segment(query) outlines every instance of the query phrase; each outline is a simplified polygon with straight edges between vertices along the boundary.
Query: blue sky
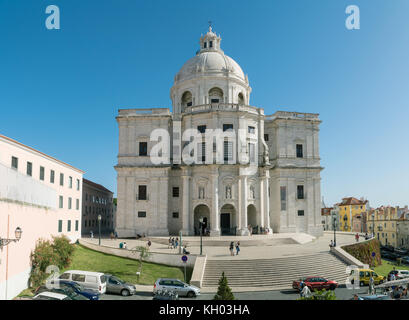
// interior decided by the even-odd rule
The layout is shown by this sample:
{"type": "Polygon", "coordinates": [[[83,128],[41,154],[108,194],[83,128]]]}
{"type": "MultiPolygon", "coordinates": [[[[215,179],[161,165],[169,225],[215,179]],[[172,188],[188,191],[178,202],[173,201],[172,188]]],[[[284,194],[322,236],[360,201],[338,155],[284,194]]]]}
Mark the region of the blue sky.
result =
{"type": "Polygon", "coordinates": [[[322,162],[322,194],[329,206],[346,196],[367,197],[373,207],[384,204],[403,206],[409,202],[409,0],[344,0],[214,1],[184,1],[88,0],[52,1],[0,0],[0,133],[47,153],[86,171],[85,177],[116,191],[116,174],[114,168],[118,147],[118,133],[115,116],[119,108],[142,107],[170,107],[169,91],[178,70],[197,51],[200,34],[206,32],[209,20],[213,21],[214,31],[221,34],[223,50],[240,64],[252,86],[251,104],[265,109],[267,115],[279,110],[321,113],[320,149],[322,162]],[[350,31],[345,28],[345,8],[351,4],[359,5],[361,15],[361,29],[350,31]],[[52,4],[58,5],[61,12],[61,30],[47,30],[45,26],[45,8],[52,4]]]}

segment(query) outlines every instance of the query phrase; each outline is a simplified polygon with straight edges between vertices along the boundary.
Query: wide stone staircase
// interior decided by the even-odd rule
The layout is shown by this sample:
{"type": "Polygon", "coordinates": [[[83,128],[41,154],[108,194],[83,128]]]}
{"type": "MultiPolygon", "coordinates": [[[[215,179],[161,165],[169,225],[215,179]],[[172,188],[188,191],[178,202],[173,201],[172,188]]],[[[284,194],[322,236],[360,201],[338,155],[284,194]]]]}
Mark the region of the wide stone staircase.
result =
{"type": "Polygon", "coordinates": [[[346,264],[340,260],[335,256],[328,252],[323,252],[314,254],[302,256],[284,257],[268,259],[241,260],[237,259],[225,260],[207,260],[204,273],[203,283],[202,287],[216,287],[223,271],[228,280],[229,285],[233,288],[244,287],[288,288],[292,288],[292,281],[305,276],[318,276],[337,281],[340,284],[344,284],[346,277],[346,264]]]}

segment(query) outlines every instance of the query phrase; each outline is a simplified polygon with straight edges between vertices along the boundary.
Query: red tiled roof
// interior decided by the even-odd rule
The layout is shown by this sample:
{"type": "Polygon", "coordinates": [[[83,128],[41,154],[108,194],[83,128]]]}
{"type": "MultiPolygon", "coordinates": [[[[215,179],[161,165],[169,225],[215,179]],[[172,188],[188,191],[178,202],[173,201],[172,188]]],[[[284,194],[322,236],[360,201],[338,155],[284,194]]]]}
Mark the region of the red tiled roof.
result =
{"type": "Polygon", "coordinates": [[[369,202],[367,201],[369,200],[360,200],[353,197],[346,197],[348,198],[343,198],[341,203],[340,203],[336,205],[342,205],[340,206],[347,205],[363,205],[369,202]]]}

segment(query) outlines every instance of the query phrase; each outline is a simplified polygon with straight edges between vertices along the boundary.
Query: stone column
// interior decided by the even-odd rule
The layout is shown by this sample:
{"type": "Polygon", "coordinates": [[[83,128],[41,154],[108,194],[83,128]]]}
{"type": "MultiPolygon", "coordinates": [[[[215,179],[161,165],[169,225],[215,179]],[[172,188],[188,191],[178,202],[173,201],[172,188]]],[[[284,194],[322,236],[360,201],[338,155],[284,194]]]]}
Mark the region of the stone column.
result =
{"type": "Polygon", "coordinates": [[[307,178],[306,185],[306,190],[307,210],[307,232],[309,233],[314,232],[315,222],[314,223],[315,217],[315,212],[314,208],[315,198],[315,191],[314,182],[312,178],[307,178]]]}
{"type": "Polygon", "coordinates": [[[190,196],[189,192],[190,188],[190,179],[191,177],[187,175],[187,172],[186,174],[182,176],[183,186],[183,197],[182,212],[183,216],[182,221],[182,234],[185,235],[191,235],[192,233],[190,226],[191,225],[190,220],[193,220],[193,216],[192,219],[193,213],[190,213],[190,196]]]}
{"type": "Polygon", "coordinates": [[[219,216],[220,218],[219,209],[219,178],[218,167],[217,167],[213,170],[212,175],[212,200],[211,217],[210,221],[211,227],[211,236],[220,236],[220,221],[219,216]]]}
{"type": "Polygon", "coordinates": [[[296,200],[296,184],[295,179],[291,178],[289,180],[288,178],[287,191],[287,204],[288,226],[288,231],[286,232],[295,233],[297,229],[297,224],[296,215],[297,217],[295,198],[296,200]]]}
{"type": "Polygon", "coordinates": [[[269,178],[270,180],[269,172],[267,169],[265,172],[265,176],[262,177],[263,181],[264,189],[264,203],[263,207],[264,209],[264,228],[268,228],[269,232],[267,233],[271,234],[272,233],[272,229],[270,223],[270,208],[269,189],[269,178]]]}
{"type": "Polygon", "coordinates": [[[242,176],[242,174],[239,178],[240,193],[239,194],[239,212],[240,220],[239,229],[238,231],[239,235],[249,235],[248,225],[247,220],[247,204],[248,200],[247,193],[247,176],[242,176]]]}

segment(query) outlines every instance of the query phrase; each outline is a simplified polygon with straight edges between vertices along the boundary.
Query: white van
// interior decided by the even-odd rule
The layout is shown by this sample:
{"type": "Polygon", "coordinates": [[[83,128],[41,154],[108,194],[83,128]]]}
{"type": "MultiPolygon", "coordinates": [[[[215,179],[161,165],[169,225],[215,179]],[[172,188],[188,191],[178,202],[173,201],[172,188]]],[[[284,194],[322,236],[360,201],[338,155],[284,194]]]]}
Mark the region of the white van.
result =
{"type": "Polygon", "coordinates": [[[63,280],[72,281],[82,285],[85,289],[89,289],[97,291],[101,294],[104,294],[106,291],[106,286],[107,282],[104,273],[94,272],[88,271],[72,270],[68,270],[59,276],[59,279],[63,280]]]}

